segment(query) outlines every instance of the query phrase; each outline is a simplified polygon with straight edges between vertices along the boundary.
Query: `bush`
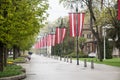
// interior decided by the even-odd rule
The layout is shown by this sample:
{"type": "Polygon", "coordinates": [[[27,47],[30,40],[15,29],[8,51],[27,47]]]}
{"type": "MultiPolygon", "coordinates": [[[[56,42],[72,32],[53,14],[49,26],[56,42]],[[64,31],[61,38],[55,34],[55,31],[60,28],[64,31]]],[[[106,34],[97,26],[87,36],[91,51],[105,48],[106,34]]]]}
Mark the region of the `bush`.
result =
{"type": "MultiPolygon", "coordinates": [[[[89,56],[87,55],[82,52],[79,53],[79,58],[87,58],[89,56]]],[[[76,53],[74,52],[66,56],[72,56],[70,57],[76,58],[76,53]]]]}
{"type": "Polygon", "coordinates": [[[0,77],[6,77],[18,75],[24,73],[22,71],[22,67],[21,66],[8,64],[7,67],[5,67],[3,72],[0,72],[0,77]]]}
{"type": "Polygon", "coordinates": [[[8,62],[13,62],[14,63],[21,62],[25,62],[25,60],[26,62],[25,57],[18,57],[18,59],[17,57],[14,61],[13,58],[8,58],[8,62]]]}

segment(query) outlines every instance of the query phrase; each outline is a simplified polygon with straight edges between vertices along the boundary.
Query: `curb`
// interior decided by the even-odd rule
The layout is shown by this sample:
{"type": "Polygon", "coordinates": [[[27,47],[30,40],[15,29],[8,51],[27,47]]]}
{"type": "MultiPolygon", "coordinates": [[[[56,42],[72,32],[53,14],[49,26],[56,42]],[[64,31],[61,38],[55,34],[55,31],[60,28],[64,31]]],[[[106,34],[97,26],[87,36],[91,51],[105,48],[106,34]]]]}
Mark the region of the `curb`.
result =
{"type": "Polygon", "coordinates": [[[0,80],[20,80],[26,78],[26,73],[24,73],[19,75],[8,77],[0,78],[0,80]]]}

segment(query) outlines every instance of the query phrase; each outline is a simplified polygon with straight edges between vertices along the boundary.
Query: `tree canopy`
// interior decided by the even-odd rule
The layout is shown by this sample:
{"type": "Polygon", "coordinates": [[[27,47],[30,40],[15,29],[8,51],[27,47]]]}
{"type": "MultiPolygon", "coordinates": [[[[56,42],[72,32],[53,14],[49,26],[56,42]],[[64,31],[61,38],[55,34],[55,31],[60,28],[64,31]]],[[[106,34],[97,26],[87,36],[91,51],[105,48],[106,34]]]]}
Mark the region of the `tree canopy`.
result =
{"type": "Polygon", "coordinates": [[[21,43],[25,43],[28,48],[27,44],[31,46],[28,46],[31,47],[34,41],[36,36],[39,32],[40,28],[44,26],[44,24],[43,23],[47,16],[46,10],[48,9],[48,5],[47,0],[41,1],[43,0],[4,0],[0,1],[0,35],[1,33],[0,38],[0,42],[5,43],[3,44],[15,45],[22,47],[22,45],[26,46],[25,45],[21,43]]]}

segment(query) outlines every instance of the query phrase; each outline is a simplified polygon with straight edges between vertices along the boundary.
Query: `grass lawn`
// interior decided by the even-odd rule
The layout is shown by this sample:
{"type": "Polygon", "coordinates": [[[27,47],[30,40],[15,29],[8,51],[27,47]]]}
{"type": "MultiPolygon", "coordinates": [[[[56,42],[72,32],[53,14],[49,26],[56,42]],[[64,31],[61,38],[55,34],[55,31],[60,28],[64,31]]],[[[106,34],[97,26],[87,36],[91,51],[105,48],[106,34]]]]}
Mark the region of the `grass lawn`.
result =
{"type": "Polygon", "coordinates": [[[2,77],[6,77],[18,75],[24,73],[22,71],[22,67],[17,65],[15,65],[9,64],[11,65],[7,65],[7,67],[5,67],[3,72],[0,72],[0,79],[2,77]]]}
{"type": "Polygon", "coordinates": [[[4,71],[2,72],[0,72],[0,79],[2,77],[6,77],[18,75],[23,73],[22,69],[23,70],[24,69],[20,66],[13,63],[21,62],[25,62],[25,58],[23,57],[18,57],[18,59],[17,57],[14,61],[13,58],[8,58],[7,63],[8,63],[6,67],[4,67],[4,71]]]}
{"type": "Polygon", "coordinates": [[[89,63],[92,59],[95,63],[110,65],[111,66],[113,66],[120,67],[120,58],[116,58],[103,60],[103,62],[100,62],[98,59],[94,58],[78,58],[83,61],[84,60],[86,59],[89,63]]]}

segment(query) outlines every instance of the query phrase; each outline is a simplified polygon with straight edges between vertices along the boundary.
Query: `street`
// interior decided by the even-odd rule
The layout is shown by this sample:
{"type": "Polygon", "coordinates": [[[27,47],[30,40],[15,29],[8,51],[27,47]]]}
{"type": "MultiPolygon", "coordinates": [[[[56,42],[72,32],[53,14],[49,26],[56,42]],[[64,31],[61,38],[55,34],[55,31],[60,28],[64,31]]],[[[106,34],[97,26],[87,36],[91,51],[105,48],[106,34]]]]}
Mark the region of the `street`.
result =
{"type": "Polygon", "coordinates": [[[80,62],[80,65],[76,65],[76,61],[73,61],[73,63],[69,63],[68,61],[68,63],[63,61],[57,60],[50,58],[45,57],[33,54],[32,57],[31,61],[23,64],[21,64],[25,69],[26,67],[26,70],[27,78],[23,80],[120,80],[120,68],[108,66],[107,65],[97,64],[93,65],[96,67],[93,69],[92,70],[89,63],[85,69],[83,63],[84,62],[80,62]]]}

